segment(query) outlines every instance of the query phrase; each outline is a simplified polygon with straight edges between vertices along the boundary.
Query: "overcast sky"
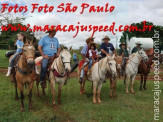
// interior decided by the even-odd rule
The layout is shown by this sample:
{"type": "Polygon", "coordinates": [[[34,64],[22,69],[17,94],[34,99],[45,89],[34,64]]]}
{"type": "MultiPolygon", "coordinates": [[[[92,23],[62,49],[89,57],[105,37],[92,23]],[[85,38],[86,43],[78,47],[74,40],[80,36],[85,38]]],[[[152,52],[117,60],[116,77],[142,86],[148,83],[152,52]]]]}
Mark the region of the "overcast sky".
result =
{"type": "MultiPolygon", "coordinates": [[[[0,4],[1,3],[6,3],[6,2],[14,5],[14,4],[18,3],[18,5],[28,5],[28,13],[25,14],[25,16],[28,16],[25,22],[23,23],[25,24],[29,23],[31,25],[57,25],[59,24],[64,25],[68,25],[72,24],[77,25],[77,21],[84,25],[111,25],[113,21],[114,22],[115,22],[117,26],[122,25],[128,25],[146,20],[152,22],[157,25],[163,25],[163,4],[162,0],[23,0],[25,1],[19,0],[9,1],[5,0],[1,0],[0,4]],[[108,13],[89,13],[88,10],[90,9],[85,9],[84,14],[79,14],[81,10],[81,7],[80,7],[82,3],[87,3],[91,5],[100,6],[105,6],[106,3],[109,3],[110,7],[112,5],[116,7],[112,13],[106,12],[108,13]],[[46,3],[50,6],[51,5],[55,7],[53,12],[49,13],[39,13],[37,12],[31,13],[31,4],[33,4],[34,3],[39,3],[39,5],[45,5],[46,3]],[[78,7],[77,11],[74,13],[66,13],[62,12],[58,13],[56,12],[57,8],[57,6],[61,4],[62,3],[66,3],[68,2],[73,4],[71,5],[77,5],[78,7]]],[[[76,38],[72,38],[75,33],[76,32],[59,32],[55,35],[59,40],[60,43],[65,45],[69,47],[72,46],[73,48],[77,48],[81,46],[85,45],[85,41],[90,35],[91,37],[92,32],[80,32],[76,38]]],[[[122,34],[117,32],[115,36],[110,32],[96,32],[94,36],[95,38],[95,42],[100,43],[101,43],[101,40],[104,35],[108,35],[111,39],[111,43],[116,44],[116,35],[118,38],[118,43],[122,34]]],[[[45,34],[41,35],[38,35],[41,37],[45,34]]]]}

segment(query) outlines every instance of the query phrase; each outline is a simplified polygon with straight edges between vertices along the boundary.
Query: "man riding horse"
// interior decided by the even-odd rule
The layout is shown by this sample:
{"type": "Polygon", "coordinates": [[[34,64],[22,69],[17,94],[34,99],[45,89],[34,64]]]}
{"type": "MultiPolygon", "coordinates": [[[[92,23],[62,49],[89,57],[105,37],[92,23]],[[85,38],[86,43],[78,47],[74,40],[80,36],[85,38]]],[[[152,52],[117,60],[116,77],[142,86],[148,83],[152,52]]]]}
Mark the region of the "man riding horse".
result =
{"type": "Polygon", "coordinates": [[[142,49],[141,45],[143,44],[139,41],[135,43],[137,46],[133,48],[131,52],[132,52],[132,54],[137,52],[138,50],[142,49]]]}
{"type": "Polygon", "coordinates": [[[127,48],[126,50],[126,45],[123,41],[120,45],[119,56],[122,56],[123,59],[122,64],[122,69],[125,69],[126,60],[128,59],[129,55],[127,48]]]}
{"type": "MultiPolygon", "coordinates": [[[[84,60],[85,60],[84,67],[88,64],[89,60],[89,50],[91,43],[95,42],[94,41],[94,38],[92,37],[90,37],[86,39],[87,46],[86,44],[81,51],[81,55],[84,60]]],[[[80,77],[79,82],[82,83],[84,74],[84,68],[82,68],[80,77]]]]}
{"type": "Polygon", "coordinates": [[[102,40],[103,42],[100,46],[101,54],[102,58],[106,57],[106,55],[111,55],[115,54],[115,49],[112,43],[109,43],[110,39],[108,36],[105,36],[102,40]]]}
{"type": "Polygon", "coordinates": [[[60,51],[60,47],[58,39],[55,37],[54,36],[56,35],[56,31],[54,27],[52,30],[52,28],[46,33],[50,33],[49,34],[41,38],[41,39],[38,43],[38,49],[43,58],[41,67],[40,82],[42,84],[45,78],[46,73],[47,71],[48,63],[52,62],[50,63],[52,63],[53,60],[59,56],[60,51]]]}

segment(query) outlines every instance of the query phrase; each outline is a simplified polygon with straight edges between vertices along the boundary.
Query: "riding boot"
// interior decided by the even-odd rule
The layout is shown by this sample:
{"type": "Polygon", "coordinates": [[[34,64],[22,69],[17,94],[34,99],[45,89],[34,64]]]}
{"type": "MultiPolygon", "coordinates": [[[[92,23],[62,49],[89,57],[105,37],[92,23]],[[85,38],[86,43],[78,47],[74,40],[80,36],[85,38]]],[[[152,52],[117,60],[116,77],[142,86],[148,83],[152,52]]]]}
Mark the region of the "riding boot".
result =
{"type": "Polygon", "coordinates": [[[88,69],[87,75],[90,75],[90,69],[88,69]]]}
{"type": "Polygon", "coordinates": [[[36,74],[40,74],[39,73],[37,66],[35,66],[35,67],[36,74]]]}
{"type": "Polygon", "coordinates": [[[8,71],[6,75],[6,76],[10,76],[12,69],[12,67],[8,67],[8,71]]]}

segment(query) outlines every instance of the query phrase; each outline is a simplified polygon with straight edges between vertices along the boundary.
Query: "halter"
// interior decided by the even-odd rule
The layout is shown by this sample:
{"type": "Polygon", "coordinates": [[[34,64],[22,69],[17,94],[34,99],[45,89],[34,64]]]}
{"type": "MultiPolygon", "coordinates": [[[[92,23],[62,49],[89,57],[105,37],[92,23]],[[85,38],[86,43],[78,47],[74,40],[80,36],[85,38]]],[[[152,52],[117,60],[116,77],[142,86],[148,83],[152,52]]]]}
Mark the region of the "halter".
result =
{"type": "MultiPolygon", "coordinates": [[[[101,70],[102,74],[106,74],[104,73],[103,73],[99,65],[99,61],[98,63],[98,70],[99,78],[102,79],[100,76],[99,72],[99,68],[101,70]]],[[[111,74],[112,76],[113,72],[116,72],[114,71],[110,68],[110,64],[109,66],[109,70],[111,71],[109,71],[111,74]]],[[[107,65],[109,60],[110,59],[107,59],[107,65]]]]}
{"type": "MultiPolygon", "coordinates": [[[[66,74],[60,73],[57,63],[57,60],[56,62],[56,65],[59,75],[63,76],[66,74]],[[62,75],[62,74],[63,74],[64,75],[62,75]]],[[[62,57],[60,56],[59,57],[61,60],[65,70],[65,63],[72,63],[70,62],[63,62],[62,57]]],[[[67,49],[66,51],[68,51],[67,49]]],[[[61,54],[60,55],[62,54],[62,51],[61,54]]]]}

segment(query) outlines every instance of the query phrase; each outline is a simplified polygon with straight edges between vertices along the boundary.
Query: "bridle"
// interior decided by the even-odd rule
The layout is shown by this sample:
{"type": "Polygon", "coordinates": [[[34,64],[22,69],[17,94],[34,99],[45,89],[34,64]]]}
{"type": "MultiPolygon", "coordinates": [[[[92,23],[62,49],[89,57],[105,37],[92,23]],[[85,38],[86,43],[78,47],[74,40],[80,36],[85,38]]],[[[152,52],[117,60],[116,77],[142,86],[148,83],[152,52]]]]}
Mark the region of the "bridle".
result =
{"type": "MultiPolygon", "coordinates": [[[[70,63],[72,62],[63,62],[62,58],[64,57],[60,56],[59,57],[63,65],[64,69],[68,74],[68,75],[70,74],[66,71],[65,66],[66,63],[72,64],[70,63]]],[[[64,76],[65,74],[60,72],[57,64],[57,60],[56,62],[56,65],[59,75],[64,76]]],[[[59,54],[62,55],[62,52],[59,54]]],[[[68,51],[67,49],[66,51],[68,51]]]]}
{"type": "MultiPolygon", "coordinates": [[[[114,72],[115,73],[117,73],[110,68],[109,59],[107,59],[107,64],[109,64],[109,71],[112,76],[114,72]]],[[[103,79],[100,77],[99,68],[101,72],[103,75],[107,74],[101,71],[103,70],[101,70],[99,62],[98,63],[98,74],[100,79],[103,79]]]]}

